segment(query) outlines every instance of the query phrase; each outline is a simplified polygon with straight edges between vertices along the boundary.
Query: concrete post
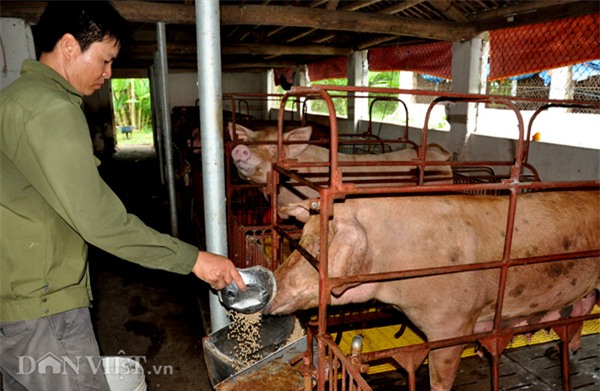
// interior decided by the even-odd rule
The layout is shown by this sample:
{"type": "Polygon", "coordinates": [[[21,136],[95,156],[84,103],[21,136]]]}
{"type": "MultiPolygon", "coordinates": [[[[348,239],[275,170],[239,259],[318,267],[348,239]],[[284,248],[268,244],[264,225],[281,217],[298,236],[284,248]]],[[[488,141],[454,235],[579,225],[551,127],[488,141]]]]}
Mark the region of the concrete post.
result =
{"type": "MultiPolygon", "coordinates": [[[[459,93],[480,93],[482,88],[482,67],[483,49],[481,36],[472,39],[466,42],[457,42],[453,43],[452,52],[452,92],[459,93]]],[[[470,135],[476,128],[477,122],[477,104],[470,103],[468,104],[461,103],[454,105],[449,105],[447,109],[448,121],[451,126],[451,130],[452,138],[447,146],[450,150],[455,152],[460,159],[464,159],[468,154],[468,143],[470,135]]]]}
{"type": "MultiPolygon", "coordinates": [[[[368,86],[368,59],[367,50],[353,52],[348,58],[348,86],[368,86]]],[[[368,115],[368,99],[365,97],[369,94],[359,92],[354,94],[349,93],[347,102],[348,128],[346,131],[350,133],[354,133],[358,132],[359,122],[361,118],[366,118],[368,115]]]]}

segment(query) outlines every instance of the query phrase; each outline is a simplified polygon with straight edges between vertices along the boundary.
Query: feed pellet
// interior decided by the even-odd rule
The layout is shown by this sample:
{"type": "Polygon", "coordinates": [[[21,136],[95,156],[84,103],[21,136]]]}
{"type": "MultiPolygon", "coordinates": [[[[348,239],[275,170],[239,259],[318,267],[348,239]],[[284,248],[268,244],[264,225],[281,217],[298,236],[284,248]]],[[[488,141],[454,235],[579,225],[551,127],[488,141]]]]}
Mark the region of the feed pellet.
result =
{"type": "Polygon", "coordinates": [[[260,331],[262,318],[262,314],[258,313],[252,314],[244,314],[234,311],[229,311],[232,321],[229,331],[227,335],[227,340],[235,339],[238,343],[233,347],[233,351],[230,353],[235,359],[234,367],[237,372],[248,367],[263,357],[259,352],[262,347],[260,343],[260,331]]]}

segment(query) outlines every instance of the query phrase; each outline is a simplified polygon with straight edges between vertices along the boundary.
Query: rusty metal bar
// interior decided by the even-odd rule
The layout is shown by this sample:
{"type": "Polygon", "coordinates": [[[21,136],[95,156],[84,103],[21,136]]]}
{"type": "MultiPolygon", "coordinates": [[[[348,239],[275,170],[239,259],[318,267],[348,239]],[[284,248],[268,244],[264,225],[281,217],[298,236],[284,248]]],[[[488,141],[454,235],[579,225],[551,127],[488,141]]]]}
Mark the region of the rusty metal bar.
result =
{"type": "Polygon", "coordinates": [[[528,158],[532,127],[535,120],[541,113],[551,108],[559,107],[564,108],[578,108],[587,109],[600,110],[600,102],[593,102],[587,103],[580,102],[576,103],[553,103],[545,104],[540,107],[536,109],[534,113],[530,119],[528,124],[527,133],[525,139],[526,140],[524,148],[523,157],[523,162],[527,162],[528,158]]]}
{"type": "Polygon", "coordinates": [[[512,240],[514,229],[514,224],[517,202],[518,192],[511,188],[509,199],[509,208],[507,218],[505,233],[505,240],[501,270],[496,305],[496,309],[494,321],[494,330],[500,329],[501,318],[508,270],[511,265],[511,260],[510,256],[511,250],[512,240]]]}
{"type": "Polygon", "coordinates": [[[517,118],[519,134],[516,153],[514,162],[512,166],[511,175],[511,181],[518,181],[520,178],[521,168],[523,157],[524,121],[518,108],[509,100],[505,96],[504,98],[481,95],[471,95],[461,94],[456,96],[446,95],[434,99],[429,106],[426,113],[422,135],[422,141],[419,153],[419,179],[418,184],[423,184],[424,170],[427,164],[426,159],[427,140],[428,130],[428,125],[431,112],[436,104],[443,102],[482,103],[490,103],[503,104],[514,111],[517,118]]]}
{"type": "MultiPolygon", "coordinates": [[[[397,97],[375,97],[372,101],[369,106],[369,119],[367,132],[364,134],[368,135],[372,135],[372,111],[374,106],[376,102],[381,101],[394,101],[402,104],[404,109],[406,122],[404,130],[404,134],[398,139],[409,142],[408,140],[409,136],[409,121],[408,108],[405,102],[401,99],[397,97]]],[[[416,147],[416,143],[410,142],[412,144],[416,147]]],[[[360,96],[357,98],[361,98],[365,96],[360,96]]]]}
{"type": "MultiPolygon", "coordinates": [[[[547,327],[567,328],[575,323],[598,318],[598,315],[587,315],[507,329],[500,327],[507,271],[511,267],[527,264],[600,256],[600,249],[570,253],[553,254],[536,257],[511,259],[510,254],[516,209],[519,193],[526,190],[556,190],[583,187],[598,189],[600,181],[557,182],[553,183],[532,182],[520,183],[521,167],[527,167],[537,176],[534,168],[523,163],[527,156],[523,147],[524,139],[523,121],[519,111],[512,102],[518,100],[548,102],[540,99],[508,99],[502,96],[496,97],[472,94],[445,94],[434,102],[446,100],[466,102],[470,101],[504,103],[515,111],[519,124],[519,137],[515,161],[499,163],[511,166],[510,176],[496,183],[483,183],[422,186],[425,165],[442,165],[450,162],[426,162],[424,158],[427,138],[427,125],[423,130],[423,141],[419,157],[416,162],[420,169],[419,185],[409,186],[380,186],[359,188],[351,184],[343,184],[340,166],[345,165],[337,162],[337,129],[334,118],[335,112],[325,93],[314,88],[293,88],[291,93],[295,96],[303,94],[321,94],[330,107],[331,141],[330,162],[320,165],[330,167],[329,187],[319,186],[291,170],[301,167],[315,166],[286,160],[283,148],[283,116],[280,109],[278,132],[278,162],[273,165],[273,174],[269,180],[269,190],[274,208],[280,175],[288,176],[302,184],[317,189],[321,197],[320,208],[321,241],[319,259],[313,258],[311,262],[319,271],[319,303],[316,336],[309,327],[309,339],[317,338],[317,369],[312,371],[312,343],[304,358],[307,369],[304,376],[317,375],[317,390],[324,390],[328,374],[336,373],[333,383],[337,383],[337,365],[330,356],[336,356],[341,364],[341,375],[345,380],[347,371],[351,386],[355,380],[359,389],[371,390],[356,368],[332,341],[327,331],[327,306],[330,302],[331,290],[337,286],[350,282],[362,282],[385,281],[395,279],[420,277],[428,275],[497,268],[501,268],[501,277],[498,284],[498,293],[493,328],[488,332],[434,341],[359,355],[360,359],[368,361],[424,349],[434,349],[470,343],[483,339],[496,361],[510,336],[547,327]],[[415,195],[451,191],[471,191],[475,190],[506,190],[510,192],[503,254],[500,260],[467,265],[439,267],[333,278],[328,276],[327,247],[328,222],[333,210],[333,200],[350,194],[359,195],[370,195],[395,193],[415,195]]],[[[407,93],[416,92],[412,90],[375,89],[360,87],[348,88],[343,90],[407,93]]],[[[492,378],[494,390],[499,388],[497,364],[494,365],[492,378]]],[[[422,91],[415,95],[441,95],[430,91],[422,91]]],[[[452,162],[451,166],[464,166],[474,162],[458,163],[452,162]]],[[[563,368],[563,376],[568,377],[568,362],[563,368]]],[[[326,90],[342,90],[340,86],[334,89],[327,85],[326,90]]],[[[285,96],[281,108],[285,105],[285,96]]],[[[414,380],[411,385],[414,390],[414,380]]]]}
{"type": "Polygon", "coordinates": [[[396,355],[405,354],[425,348],[432,350],[457,345],[469,344],[488,337],[499,337],[509,329],[511,335],[522,334],[533,331],[549,328],[553,328],[567,325],[576,322],[581,322],[600,318],[600,314],[590,314],[569,318],[561,319],[534,324],[526,325],[503,330],[504,331],[495,330],[458,337],[450,338],[393,348],[383,351],[378,351],[363,353],[359,356],[367,361],[371,361],[389,357],[396,355]]]}
{"type": "MultiPolygon", "coordinates": [[[[270,196],[271,206],[271,221],[274,228],[278,226],[279,219],[278,212],[278,198],[277,185],[279,182],[279,173],[275,170],[271,170],[267,176],[267,191],[270,196]]],[[[280,243],[280,238],[279,233],[277,229],[273,229],[272,232],[272,239],[271,243],[272,247],[272,252],[273,264],[278,265],[283,260],[280,260],[280,253],[279,249],[280,243]]]]}
{"type": "MultiPolygon", "coordinates": [[[[236,121],[236,110],[235,99],[233,95],[234,94],[227,93],[223,93],[223,98],[228,98],[230,104],[232,109],[232,117],[231,121],[234,129],[235,129],[236,121]]],[[[238,141],[238,138],[236,132],[233,132],[232,139],[232,141],[238,141]]],[[[230,157],[230,154],[225,155],[230,157]]]]}
{"type": "MultiPolygon", "coordinates": [[[[422,96],[430,96],[437,97],[442,96],[454,98],[482,99],[495,99],[525,102],[551,103],[558,104],[581,104],[581,101],[573,100],[562,100],[527,97],[510,97],[503,95],[464,93],[441,92],[437,91],[413,89],[407,89],[375,87],[355,86],[339,86],[314,84],[311,88],[327,91],[363,92],[370,93],[393,94],[402,94],[422,96]]],[[[292,87],[292,92],[302,87],[292,87]]]]}
{"type": "MultiPolygon", "coordinates": [[[[471,271],[503,268],[506,263],[504,259],[498,261],[482,262],[451,266],[426,267],[418,269],[413,269],[391,272],[364,274],[360,274],[344,277],[330,277],[332,288],[358,282],[371,282],[396,280],[404,278],[412,278],[471,271]]],[[[576,259],[594,257],[600,256],[600,250],[591,250],[586,251],[556,254],[526,258],[511,259],[510,267],[563,260],[570,259],[576,259]]]]}

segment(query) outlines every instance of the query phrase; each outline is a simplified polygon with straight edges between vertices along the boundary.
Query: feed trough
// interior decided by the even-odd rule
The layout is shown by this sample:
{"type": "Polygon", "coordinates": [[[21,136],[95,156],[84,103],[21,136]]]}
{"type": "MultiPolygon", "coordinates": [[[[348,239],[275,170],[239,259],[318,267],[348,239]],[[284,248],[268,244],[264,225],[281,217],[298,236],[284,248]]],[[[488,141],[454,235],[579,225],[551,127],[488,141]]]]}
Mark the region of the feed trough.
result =
{"type": "MultiPolygon", "coordinates": [[[[257,372],[267,371],[271,382],[279,370],[273,368],[274,362],[281,366],[280,370],[285,370],[291,360],[306,351],[306,336],[302,337],[294,341],[288,341],[294,330],[295,322],[295,316],[289,315],[287,316],[264,316],[260,328],[260,335],[257,342],[260,346],[258,353],[262,358],[245,368],[239,368],[239,357],[236,357],[236,346],[241,343],[234,338],[228,337],[233,327],[232,323],[216,331],[203,339],[203,347],[206,365],[211,384],[216,390],[235,390],[240,379],[252,374],[255,382],[257,372]]],[[[289,378],[289,374],[285,374],[287,381],[294,380],[289,378]]],[[[302,378],[298,373],[297,380],[302,382],[302,378]]]]}

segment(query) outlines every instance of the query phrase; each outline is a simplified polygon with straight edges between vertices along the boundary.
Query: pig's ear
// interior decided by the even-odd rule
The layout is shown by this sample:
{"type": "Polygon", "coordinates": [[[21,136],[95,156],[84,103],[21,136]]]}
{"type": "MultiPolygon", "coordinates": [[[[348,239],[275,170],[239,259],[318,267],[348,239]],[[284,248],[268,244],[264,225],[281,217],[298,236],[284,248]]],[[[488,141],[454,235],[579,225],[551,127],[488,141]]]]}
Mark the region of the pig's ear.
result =
{"type": "MultiPolygon", "coordinates": [[[[334,233],[331,237],[328,250],[329,274],[333,277],[342,277],[364,273],[368,273],[371,267],[370,261],[367,257],[368,242],[365,229],[356,221],[352,219],[334,220],[331,229],[334,233]]],[[[350,283],[332,289],[332,295],[337,296],[342,295],[346,290],[360,284],[358,283],[350,283]]]]}
{"type": "Polygon", "coordinates": [[[255,132],[241,125],[237,124],[235,126],[235,130],[232,122],[229,122],[228,125],[229,133],[232,141],[233,139],[234,141],[234,131],[239,140],[246,141],[253,140],[255,137],[255,132]]]}
{"type": "Polygon", "coordinates": [[[306,200],[300,202],[292,203],[286,206],[280,207],[278,211],[281,216],[285,215],[294,217],[301,222],[306,223],[310,217],[309,202],[311,200],[306,200]]]}
{"type": "Polygon", "coordinates": [[[295,158],[306,150],[312,133],[312,126],[307,126],[305,127],[297,128],[291,131],[284,134],[284,140],[289,141],[305,141],[305,143],[299,144],[291,144],[286,146],[286,158],[295,158]]]}

